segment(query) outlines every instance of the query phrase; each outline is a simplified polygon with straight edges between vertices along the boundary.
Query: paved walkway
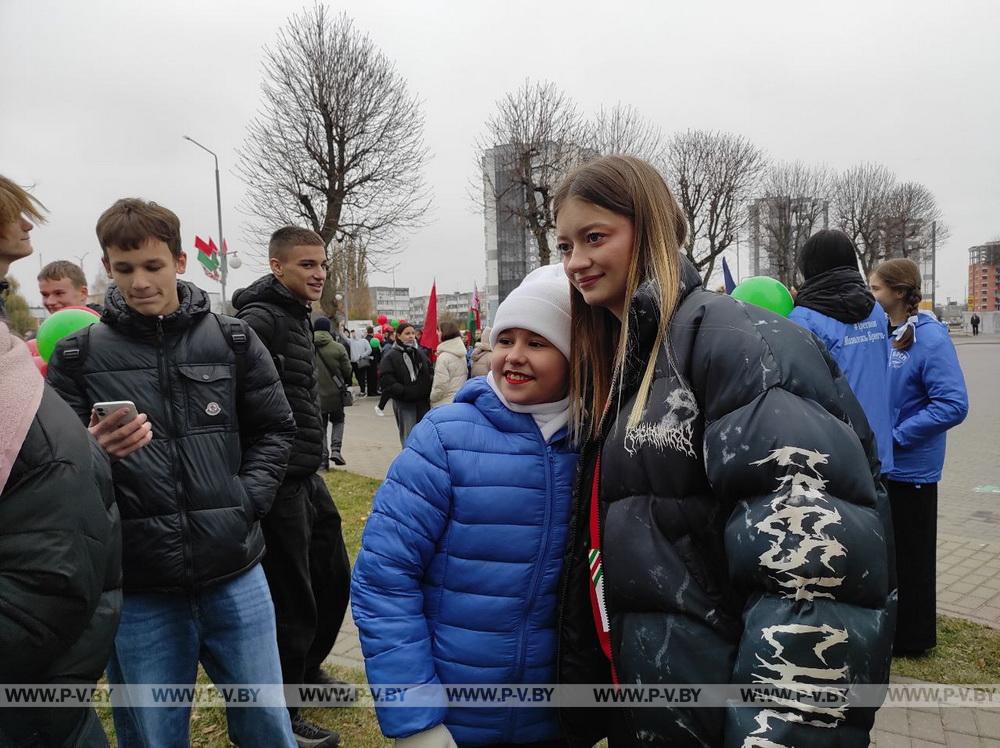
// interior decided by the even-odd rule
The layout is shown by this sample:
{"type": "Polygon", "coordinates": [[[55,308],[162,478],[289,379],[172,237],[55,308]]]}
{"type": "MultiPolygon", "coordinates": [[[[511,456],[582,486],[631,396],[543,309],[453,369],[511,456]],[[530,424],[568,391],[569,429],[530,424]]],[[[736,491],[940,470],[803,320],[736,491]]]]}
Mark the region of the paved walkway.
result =
{"type": "MultiPolygon", "coordinates": [[[[938,607],[941,613],[1000,628],[1000,432],[1000,392],[996,389],[1000,370],[1000,335],[954,336],[970,395],[970,415],[962,425],[950,432],[946,469],[939,488],[938,607]]],[[[882,708],[877,715],[872,744],[881,748],[918,748],[929,746],[1000,748],[1000,709],[941,708],[937,709],[882,708]]],[[[373,413],[375,399],[368,398],[348,409],[344,453],[350,470],[381,480],[400,448],[390,406],[384,419],[373,413]]],[[[363,662],[354,621],[347,618],[327,663],[363,671],[363,662]]]]}

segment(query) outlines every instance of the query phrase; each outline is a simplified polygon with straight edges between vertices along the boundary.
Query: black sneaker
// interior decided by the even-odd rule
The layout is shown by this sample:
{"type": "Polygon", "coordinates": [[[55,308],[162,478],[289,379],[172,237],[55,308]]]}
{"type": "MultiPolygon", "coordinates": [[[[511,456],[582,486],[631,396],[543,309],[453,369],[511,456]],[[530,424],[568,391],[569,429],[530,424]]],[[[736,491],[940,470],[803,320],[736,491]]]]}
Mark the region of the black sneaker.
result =
{"type": "Polygon", "coordinates": [[[339,734],[321,727],[304,719],[301,715],[296,715],[292,720],[292,729],[297,745],[301,748],[336,748],[339,744],[339,734]]]}
{"type": "Polygon", "coordinates": [[[332,455],[331,460],[334,465],[339,466],[344,466],[347,464],[346,461],[341,454],[337,453],[337,454],[332,455]]]}

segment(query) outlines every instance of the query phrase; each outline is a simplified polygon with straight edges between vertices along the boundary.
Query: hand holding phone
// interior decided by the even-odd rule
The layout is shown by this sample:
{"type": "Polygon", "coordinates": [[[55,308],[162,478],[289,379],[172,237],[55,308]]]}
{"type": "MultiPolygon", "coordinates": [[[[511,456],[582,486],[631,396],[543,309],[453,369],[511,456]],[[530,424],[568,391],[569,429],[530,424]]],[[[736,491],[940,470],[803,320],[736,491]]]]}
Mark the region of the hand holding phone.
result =
{"type": "Polygon", "coordinates": [[[94,404],[89,429],[103,449],[114,459],[122,459],[132,453],[148,444],[153,439],[152,426],[145,414],[139,414],[134,403],[130,401],[108,401],[94,404]]]}

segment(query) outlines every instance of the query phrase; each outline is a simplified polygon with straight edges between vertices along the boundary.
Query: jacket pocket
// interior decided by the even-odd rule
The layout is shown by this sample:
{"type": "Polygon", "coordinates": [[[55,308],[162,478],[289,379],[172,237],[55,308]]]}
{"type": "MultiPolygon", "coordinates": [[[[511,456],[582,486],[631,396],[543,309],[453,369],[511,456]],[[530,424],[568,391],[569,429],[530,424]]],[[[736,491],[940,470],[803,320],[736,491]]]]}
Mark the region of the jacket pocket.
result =
{"type": "Polygon", "coordinates": [[[183,382],[186,404],[186,425],[189,430],[202,431],[228,428],[235,423],[234,411],[235,403],[232,373],[229,365],[219,364],[199,364],[177,366],[183,382]]]}

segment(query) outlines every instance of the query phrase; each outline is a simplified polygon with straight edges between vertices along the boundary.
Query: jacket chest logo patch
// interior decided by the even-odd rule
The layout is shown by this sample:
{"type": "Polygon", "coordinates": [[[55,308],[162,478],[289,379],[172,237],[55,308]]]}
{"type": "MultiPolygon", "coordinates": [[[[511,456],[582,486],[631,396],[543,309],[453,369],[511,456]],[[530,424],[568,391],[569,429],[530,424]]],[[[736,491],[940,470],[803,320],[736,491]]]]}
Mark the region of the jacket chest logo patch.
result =
{"type": "Polygon", "coordinates": [[[635,455],[640,448],[649,447],[662,451],[671,449],[693,459],[697,456],[693,443],[694,424],[700,412],[693,392],[685,387],[678,387],[670,392],[666,398],[667,412],[658,422],[642,422],[635,427],[627,429],[624,439],[624,447],[631,456],[635,455]]]}
{"type": "Polygon", "coordinates": [[[909,353],[904,350],[897,350],[893,349],[890,355],[890,367],[896,369],[900,368],[905,364],[909,357],[909,353]]]}
{"type": "Polygon", "coordinates": [[[214,417],[219,415],[223,411],[218,403],[213,401],[214,402],[209,402],[205,409],[205,413],[210,416],[214,417]]]}

